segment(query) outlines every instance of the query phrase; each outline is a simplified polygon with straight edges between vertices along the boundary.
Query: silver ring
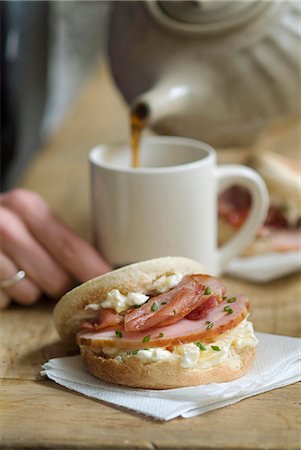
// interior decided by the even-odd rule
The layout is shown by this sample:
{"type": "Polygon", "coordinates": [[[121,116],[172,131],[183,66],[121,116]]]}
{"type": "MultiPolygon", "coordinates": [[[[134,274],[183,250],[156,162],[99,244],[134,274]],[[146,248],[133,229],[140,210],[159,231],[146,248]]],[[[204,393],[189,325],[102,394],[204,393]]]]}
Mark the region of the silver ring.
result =
{"type": "Polygon", "coordinates": [[[18,272],[11,276],[3,279],[0,279],[0,288],[8,288],[13,286],[14,284],[23,279],[26,277],[26,274],[24,270],[19,270],[18,272]]]}

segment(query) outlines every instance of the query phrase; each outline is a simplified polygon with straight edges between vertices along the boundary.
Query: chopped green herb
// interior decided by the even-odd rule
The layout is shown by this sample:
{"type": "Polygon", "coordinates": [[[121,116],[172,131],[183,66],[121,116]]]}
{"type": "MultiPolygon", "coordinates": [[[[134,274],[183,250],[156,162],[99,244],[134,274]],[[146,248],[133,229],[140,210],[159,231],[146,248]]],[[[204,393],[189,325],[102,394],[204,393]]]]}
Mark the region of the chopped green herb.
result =
{"type": "Polygon", "coordinates": [[[134,305],[134,308],[140,308],[141,305],[134,305]]]}
{"type": "Polygon", "coordinates": [[[177,313],[177,312],[174,308],[173,312],[175,316],[177,313]]]}
{"type": "Polygon", "coordinates": [[[151,350],[149,348],[145,348],[142,350],[149,351],[151,350]]]}
{"type": "Polygon", "coordinates": [[[136,355],[137,355],[138,351],[139,350],[135,350],[133,351],[129,354],[136,355]]]}
{"type": "Polygon", "coordinates": [[[211,294],[211,290],[209,286],[207,286],[204,293],[206,294],[204,295],[208,295],[211,294]]]}
{"type": "Polygon", "coordinates": [[[158,306],[156,302],[154,302],[151,307],[151,310],[155,312],[156,311],[158,311],[158,306]]]}
{"type": "Polygon", "coordinates": [[[115,333],[116,336],[121,338],[122,336],[122,332],[118,330],[116,330],[115,333]]]}
{"type": "Polygon", "coordinates": [[[284,213],[288,213],[290,211],[291,207],[288,203],[285,203],[280,206],[280,207],[284,213]]]}
{"type": "Polygon", "coordinates": [[[204,351],[208,349],[199,341],[197,341],[193,343],[201,350],[202,351],[204,351]]]}
{"type": "Polygon", "coordinates": [[[210,324],[211,322],[210,321],[206,321],[205,324],[210,324]]]}
{"type": "Polygon", "coordinates": [[[227,301],[227,303],[233,303],[238,299],[235,297],[231,297],[233,298],[229,298],[227,301]]]}
{"type": "Polygon", "coordinates": [[[150,335],[146,336],[145,335],[142,341],[144,343],[149,342],[150,338],[150,335]]]}
{"type": "Polygon", "coordinates": [[[219,346],[211,345],[211,348],[215,351],[221,351],[220,347],[219,346]]]}
{"type": "Polygon", "coordinates": [[[162,338],[164,335],[164,333],[160,332],[159,334],[159,338],[162,338]]]}
{"type": "Polygon", "coordinates": [[[212,329],[212,328],[214,324],[211,322],[207,321],[206,323],[207,325],[206,329],[208,330],[212,329]]]}
{"type": "Polygon", "coordinates": [[[168,303],[165,301],[160,304],[162,305],[166,305],[168,303]]]}
{"type": "Polygon", "coordinates": [[[223,298],[221,299],[226,300],[227,298],[227,296],[225,295],[221,297],[223,298]]]}
{"type": "Polygon", "coordinates": [[[228,305],[227,304],[224,308],[224,311],[228,313],[228,314],[232,314],[233,313],[233,309],[228,305]]]}

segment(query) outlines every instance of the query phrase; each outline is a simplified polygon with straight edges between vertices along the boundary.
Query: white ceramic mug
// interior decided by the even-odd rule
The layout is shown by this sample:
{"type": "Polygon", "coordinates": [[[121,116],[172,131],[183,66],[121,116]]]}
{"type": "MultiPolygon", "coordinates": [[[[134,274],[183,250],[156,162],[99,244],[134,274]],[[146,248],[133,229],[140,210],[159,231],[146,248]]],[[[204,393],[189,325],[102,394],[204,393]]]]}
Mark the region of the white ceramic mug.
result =
{"type": "Polygon", "coordinates": [[[141,165],[138,169],[130,166],[131,152],[128,146],[98,146],[90,151],[90,159],[92,174],[92,206],[95,244],[102,254],[114,267],[161,256],[186,256],[202,262],[208,273],[218,275],[224,271],[229,260],[240,253],[251,241],[266,215],[268,204],[268,196],[266,187],[260,176],[249,168],[238,165],[227,165],[217,166],[215,150],[208,145],[192,138],[162,137],[148,137],[142,140],[140,151],[141,165]],[[219,249],[217,245],[217,201],[218,193],[235,184],[243,186],[250,191],[252,199],[251,211],[245,223],[233,238],[219,249]]]}

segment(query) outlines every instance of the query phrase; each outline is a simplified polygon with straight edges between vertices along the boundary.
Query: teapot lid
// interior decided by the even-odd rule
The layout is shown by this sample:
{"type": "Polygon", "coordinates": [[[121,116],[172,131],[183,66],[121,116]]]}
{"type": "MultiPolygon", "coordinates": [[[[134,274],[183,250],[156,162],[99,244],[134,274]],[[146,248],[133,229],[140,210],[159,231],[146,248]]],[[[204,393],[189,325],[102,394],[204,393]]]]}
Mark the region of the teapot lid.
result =
{"type": "Polygon", "coordinates": [[[270,6],[270,2],[259,0],[244,1],[230,0],[176,0],[172,1],[168,0],[147,0],[146,4],[153,17],[163,25],[176,31],[181,31],[187,33],[196,33],[201,34],[221,32],[229,30],[251,20],[263,10],[270,6]]]}

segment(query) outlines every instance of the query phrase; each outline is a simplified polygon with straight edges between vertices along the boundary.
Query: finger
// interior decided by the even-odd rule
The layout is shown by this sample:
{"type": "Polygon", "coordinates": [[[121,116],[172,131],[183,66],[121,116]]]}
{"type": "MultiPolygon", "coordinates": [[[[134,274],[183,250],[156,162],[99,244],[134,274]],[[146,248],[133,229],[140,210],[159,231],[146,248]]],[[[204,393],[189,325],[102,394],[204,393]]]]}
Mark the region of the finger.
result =
{"type": "MultiPolygon", "coordinates": [[[[24,279],[18,281],[10,287],[7,288],[3,288],[3,290],[8,297],[17,301],[17,302],[25,305],[35,303],[40,297],[42,293],[40,289],[26,276],[24,279]]],[[[11,259],[7,256],[4,253],[0,252],[0,279],[8,278],[17,273],[19,269],[11,259]]]]}
{"type": "Polygon", "coordinates": [[[41,197],[35,193],[20,189],[18,189],[2,195],[1,200],[2,204],[14,211],[23,219],[32,234],[52,255],[69,272],[80,281],[84,281],[111,270],[111,267],[91,245],[80,237],[60,220],[41,197]]]}
{"type": "Polygon", "coordinates": [[[0,207],[0,229],[2,252],[11,258],[19,268],[24,270],[30,279],[44,292],[53,297],[57,297],[68,290],[73,284],[72,279],[32,236],[24,224],[14,213],[3,207],[0,207]]]}
{"type": "Polygon", "coordinates": [[[10,300],[11,301],[9,296],[4,290],[0,289],[0,309],[4,309],[10,304],[10,300]]]}

